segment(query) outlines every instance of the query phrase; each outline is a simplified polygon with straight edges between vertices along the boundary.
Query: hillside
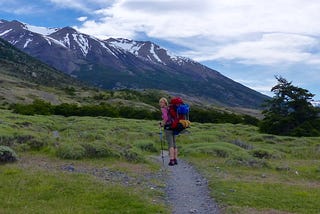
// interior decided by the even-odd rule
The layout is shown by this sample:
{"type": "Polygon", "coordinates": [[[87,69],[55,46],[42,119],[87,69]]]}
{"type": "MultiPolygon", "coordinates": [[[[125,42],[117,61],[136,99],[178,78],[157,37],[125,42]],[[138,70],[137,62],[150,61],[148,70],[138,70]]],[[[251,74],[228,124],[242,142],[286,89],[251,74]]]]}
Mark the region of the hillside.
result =
{"type": "Polygon", "coordinates": [[[1,103],[4,104],[9,103],[24,102],[28,103],[37,98],[45,100],[55,104],[63,102],[70,102],[74,99],[69,95],[70,91],[86,89],[86,85],[71,77],[46,65],[38,60],[26,54],[0,38],[0,78],[1,84],[0,89],[1,103]]]}
{"type": "MultiPolygon", "coordinates": [[[[145,103],[147,99],[140,101],[139,98],[142,99],[144,93],[135,93],[136,97],[128,95],[126,92],[115,92],[99,90],[99,89],[91,87],[68,75],[53,68],[30,56],[16,48],[9,43],[0,38],[0,104],[5,105],[13,103],[29,103],[38,98],[53,104],[70,103],[76,103],[80,105],[91,104],[99,104],[100,102],[121,103],[120,105],[129,106],[136,106],[147,109],[155,108],[145,103]]],[[[146,97],[151,96],[152,92],[146,92],[146,97]]],[[[155,98],[157,101],[158,97],[155,98]]]]}

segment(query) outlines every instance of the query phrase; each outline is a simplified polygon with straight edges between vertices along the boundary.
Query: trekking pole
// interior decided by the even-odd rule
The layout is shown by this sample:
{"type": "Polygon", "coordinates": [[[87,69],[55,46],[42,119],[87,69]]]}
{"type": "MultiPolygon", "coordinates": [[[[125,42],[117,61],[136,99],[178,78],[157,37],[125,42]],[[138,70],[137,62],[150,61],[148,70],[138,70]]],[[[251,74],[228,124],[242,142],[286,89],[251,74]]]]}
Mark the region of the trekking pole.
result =
{"type": "Polygon", "coordinates": [[[159,131],[160,136],[161,150],[161,154],[163,165],[164,167],[164,161],[163,148],[162,135],[162,128],[160,125],[160,133],[159,131]]]}

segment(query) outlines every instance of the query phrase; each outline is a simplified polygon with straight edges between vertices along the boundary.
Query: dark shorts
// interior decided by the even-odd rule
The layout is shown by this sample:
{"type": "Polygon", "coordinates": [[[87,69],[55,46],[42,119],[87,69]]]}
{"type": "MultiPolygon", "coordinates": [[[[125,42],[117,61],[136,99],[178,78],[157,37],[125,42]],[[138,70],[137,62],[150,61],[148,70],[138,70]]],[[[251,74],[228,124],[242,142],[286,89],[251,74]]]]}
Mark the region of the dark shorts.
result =
{"type": "Polygon", "coordinates": [[[176,137],[173,133],[173,130],[164,130],[165,132],[165,136],[168,144],[168,148],[172,148],[170,147],[176,148],[176,137]]]}

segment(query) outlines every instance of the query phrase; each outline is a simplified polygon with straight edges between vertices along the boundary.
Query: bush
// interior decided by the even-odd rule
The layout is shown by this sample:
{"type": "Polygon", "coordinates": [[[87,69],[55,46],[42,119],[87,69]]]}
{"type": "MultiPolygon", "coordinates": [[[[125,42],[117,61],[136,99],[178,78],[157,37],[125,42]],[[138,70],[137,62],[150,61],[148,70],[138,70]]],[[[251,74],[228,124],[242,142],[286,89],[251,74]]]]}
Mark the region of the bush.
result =
{"type": "Polygon", "coordinates": [[[41,115],[52,115],[53,113],[53,108],[51,104],[42,100],[37,99],[35,100],[34,100],[32,104],[27,105],[21,104],[14,104],[11,106],[11,110],[12,108],[15,114],[16,113],[27,115],[32,115],[36,114],[41,115]]]}
{"type": "Polygon", "coordinates": [[[0,162],[4,163],[9,162],[13,162],[17,160],[17,156],[15,152],[9,147],[5,146],[0,146],[0,162]]]}
{"type": "Polygon", "coordinates": [[[81,146],[85,149],[86,153],[86,156],[89,157],[97,158],[100,157],[109,157],[116,156],[115,154],[106,143],[99,141],[95,141],[97,142],[93,142],[81,143],[81,146]]]}
{"type": "Polygon", "coordinates": [[[0,144],[6,146],[14,148],[22,148],[22,152],[24,149],[25,151],[31,149],[38,150],[42,148],[42,147],[46,145],[46,143],[47,142],[43,141],[36,140],[34,136],[30,135],[16,135],[12,136],[0,136],[0,144]]]}
{"type": "Polygon", "coordinates": [[[273,157],[273,156],[269,151],[261,149],[257,149],[257,150],[250,151],[250,154],[252,154],[252,156],[260,159],[269,159],[273,157]]]}
{"type": "MultiPolygon", "coordinates": [[[[139,119],[148,119],[157,120],[159,119],[160,111],[158,110],[142,109],[137,107],[118,105],[113,105],[102,103],[99,105],[90,105],[78,106],[77,104],[73,104],[63,103],[59,105],[51,105],[51,104],[41,100],[36,100],[31,104],[14,104],[10,106],[14,113],[22,114],[27,115],[49,115],[56,114],[54,115],[73,116],[91,116],[95,117],[99,116],[116,117],[139,119]]],[[[247,115],[240,115],[221,111],[213,109],[202,109],[198,107],[192,107],[191,120],[195,122],[206,123],[228,123],[237,124],[239,123],[253,125],[257,125],[259,120],[251,116],[247,115]]],[[[157,102],[152,101],[154,106],[158,106],[157,102]]]]}
{"type": "Polygon", "coordinates": [[[254,149],[249,152],[250,155],[259,159],[281,159],[285,158],[286,155],[282,152],[278,150],[268,149],[263,149],[259,148],[261,149],[254,149]]]}
{"type": "Polygon", "coordinates": [[[231,141],[231,143],[240,147],[244,149],[249,150],[253,149],[253,146],[246,143],[238,139],[231,141]]]}
{"type": "Polygon", "coordinates": [[[31,147],[30,148],[35,150],[39,150],[47,144],[43,141],[39,141],[34,139],[29,141],[28,140],[27,145],[31,147]]]}
{"type": "Polygon", "coordinates": [[[128,161],[133,162],[143,162],[145,161],[143,157],[144,156],[140,154],[137,150],[133,149],[128,149],[123,152],[123,154],[124,158],[128,161]]]}
{"type": "Polygon", "coordinates": [[[227,160],[226,159],[226,164],[234,166],[243,166],[255,168],[262,168],[267,167],[265,168],[270,168],[270,166],[266,160],[262,159],[253,158],[248,155],[237,155],[233,157],[227,160]]]}
{"type": "Polygon", "coordinates": [[[60,145],[57,150],[57,156],[64,159],[80,159],[85,157],[86,153],[86,149],[83,147],[81,145],[72,143],[73,144],[66,143],[61,145],[60,145]]]}
{"type": "Polygon", "coordinates": [[[144,140],[140,141],[135,145],[138,147],[138,148],[144,151],[151,152],[157,152],[158,150],[153,142],[147,141],[142,141],[144,140]]]}

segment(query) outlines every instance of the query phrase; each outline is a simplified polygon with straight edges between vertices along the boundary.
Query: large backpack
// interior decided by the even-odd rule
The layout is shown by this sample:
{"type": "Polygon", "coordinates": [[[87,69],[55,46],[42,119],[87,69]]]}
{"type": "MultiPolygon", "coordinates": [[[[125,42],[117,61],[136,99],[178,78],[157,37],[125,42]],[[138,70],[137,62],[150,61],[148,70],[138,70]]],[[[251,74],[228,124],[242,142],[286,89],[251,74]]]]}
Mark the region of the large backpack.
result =
{"type": "Polygon", "coordinates": [[[184,103],[182,99],[180,97],[176,97],[171,99],[169,107],[168,115],[171,122],[171,126],[170,127],[174,132],[174,134],[178,134],[183,130],[190,127],[189,115],[190,109],[189,105],[184,103]]]}

